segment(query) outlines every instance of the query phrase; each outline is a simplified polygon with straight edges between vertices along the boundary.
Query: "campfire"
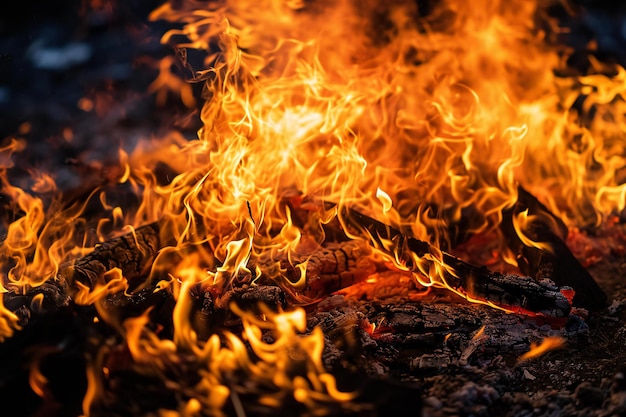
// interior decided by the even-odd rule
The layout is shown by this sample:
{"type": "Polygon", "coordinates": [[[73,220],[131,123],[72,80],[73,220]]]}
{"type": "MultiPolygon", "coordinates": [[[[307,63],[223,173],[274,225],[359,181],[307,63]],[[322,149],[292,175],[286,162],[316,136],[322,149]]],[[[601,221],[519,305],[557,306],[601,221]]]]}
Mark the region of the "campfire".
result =
{"type": "MultiPolygon", "coordinates": [[[[426,415],[617,415],[626,411],[625,373],[615,368],[626,356],[623,347],[594,374],[592,347],[623,346],[626,338],[619,288],[610,285],[626,264],[626,153],[624,91],[625,70],[618,64],[594,56],[594,42],[587,43],[584,64],[562,37],[567,31],[559,18],[582,12],[574,4],[515,1],[304,0],[169,1],[152,10],[148,20],[168,25],[159,40],[173,51],[155,64],[159,71],[145,91],[162,110],[174,102],[201,126],[192,137],[169,125],[118,148],[113,161],[69,161],[73,187],[61,186],[59,172],[28,164],[28,123],[0,145],[0,334],[2,407],[18,408],[10,415],[111,416],[426,415]],[[563,382],[575,365],[586,374],[563,382]],[[606,340],[595,343],[596,328],[606,340]]],[[[77,106],[101,117],[102,101],[85,95],[77,106]]],[[[72,142],[72,131],[63,130],[63,141],[72,142]]]]}

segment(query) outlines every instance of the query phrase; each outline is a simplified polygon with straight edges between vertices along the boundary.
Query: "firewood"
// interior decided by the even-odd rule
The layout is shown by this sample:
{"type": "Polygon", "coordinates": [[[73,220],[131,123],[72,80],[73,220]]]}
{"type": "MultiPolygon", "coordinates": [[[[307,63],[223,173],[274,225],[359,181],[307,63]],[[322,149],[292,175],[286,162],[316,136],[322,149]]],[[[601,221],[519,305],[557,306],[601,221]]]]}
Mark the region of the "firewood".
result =
{"type": "Polygon", "coordinates": [[[294,296],[294,290],[290,290],[291,283],[295,283],[302,277],[302,272],[297,265],[306,265],[305,272],[306,281],[301,288],[296,288],[296,299],[291,301],[299,302],[297,298],[309,300],[317,299],[366,279],[380,267],[371,259],[371,249],[365,241],[344,241],[342,242],[329,242],[315,248],[308,253],[299,253],[288,255],[284,253],[272,256],[265,255],[258,259],[251,262],[251,269],[257,267],[265,274],[260,283],[270,284],[273,282],[278,283],[294,296]]]}
{"type": "MultiPolygon", "coordinates": [[[[443,271],[443,278],[448,286],[460,292],[509,309],[537,313],[554,317],[567,317],[571,308],[566,287],[560,288],[547,279],[539,281],[529,277],[498,273],[483,267],[474,266],[447,253],[436,250],[427,243],[404,234],[378,221],[351,209],[345,209],[338,215],[346,232],[360,234],[366,241],[329,242],[311,252],[276,259],[262,258],[251,261],[253,269],[258,266],[267,278],[279,278],[276,282],[289,293],[289,284],[297,281],[303,272],[294,265],[306,264],[306,283],[304,288],[295,290],[296,295],[310,300],[321,297],[365,279],[380,267],[368,256],[372,250],[366,242],[380,248],[384,248],[383,240],[392,241],[408,268],[413,268],[411,253],[423,259],[428,254],[435,258],[439,252],[446,267],[443,271]]],[[[92,288],[103,279],[106,272],[119,267],[130,285],[129,291],[139,290],[146,282],[146,277],[161,245],[158,223],[152,223],[136,229],[131,233],[114,238],[99,245],[88,255],[60,269],[57,279],[70,284],[79,282],[92,288]]]]}
{"type": "Polygon", "coordinates": [[[133,291],[141,286],[161,246],[158,223],[151,223],[138,228],[131,232],[108,240],[96,246],[92,252],[76,261],[62,267],[59,271],[57,278],[68,283],[80,282],[90,288],[94,288],[102,279],[106,272],[118,267],[129,283],[129,291],[133,291]]]}
{"type": "MultiPolygon", "coordinates": [[[[57,275],[49,279],[37,287],[19,287],[8,285],[2,301],[6,307],[17,315],[21,326],[26,325],[33,316],[41,316],[75,308],[76,297],[80,289],[80,285],[89,290],[93,290],[98,284],[104,284],[107,272],[115,268],[119,268],[129,284],[129,291],[111,294],[102,300],[102,308],[118,311],[120,318],[138,314],[149,307],[153,307],[155,316],[159,314],[159,308],[173,303],[173,296],[167,291],[154,291],[154,287],[146,281],[149,270],[161,246],[158,223],[152,223],[136,229],[130,233],[116,237],[97,245],[91,253],[75,261],[61,266],[57,275]]],[[[167,316],[155,318],[156,321],[168,321],[167,316]]]]}
{"type": "Polygon", "coordinates": [[[28,315],[33,314],[44,314],[57,311],[68,306],[71,301],[62,282],[55,280],[49,280],[36,287],[21,288],[17,288],[11,285],[7,285],[7,291],[3,297],[3,303],[6,308],[11,311],[16,312],[20,310],[24,311],[28,311],[28,315]]]}
{"type": "Polygon", "coordinates": [[[570,288],[566,287],[559,288],[547,278],[537,282],[534,278],[496,272],[484,267],[478,267],[455,257],[448,253],[435,249],[428,243],[407,235],[392,227],[350,208],[343,208],[339,214],[339,220],[350,233],[359,235],[368,240],[376,247],[391,256],[398,255],[407,267],[417,273],[412,256],[417,256],[424,262],[429,263],[435,268],[436,259],[440,259],[446,267],[440,269],[441,277],[447,286],[471,297],[493,303],[507,309],[532,312],[555,317],[566,317],[572,308],[568,299],[570,288]]]}
{"type": "Polygon", "coordinates": [[[567,227],[553,214],[531,194],[519,186],[518,199],[514,206],[504,211],[501,228],[507,240],[508,246],[516,253],[519,267],[522,272],[537,279],[548,278],[554,281],[556,285],[572,287],[575,292],[573,300],[573,305],[595,311],[605,308],[608,304],[607,296],[588,271],[572,253],[565,242],[567,234],[567,227]],[[529,246],[523,243],[515,230],[513,221],[514,217],[527,210],[529,215],[535,216],[524,232],[535,242],[544,244],[540,246],[529,246]],[[551,250],[541,249],[546,244],[550,246],[551,250]]]}

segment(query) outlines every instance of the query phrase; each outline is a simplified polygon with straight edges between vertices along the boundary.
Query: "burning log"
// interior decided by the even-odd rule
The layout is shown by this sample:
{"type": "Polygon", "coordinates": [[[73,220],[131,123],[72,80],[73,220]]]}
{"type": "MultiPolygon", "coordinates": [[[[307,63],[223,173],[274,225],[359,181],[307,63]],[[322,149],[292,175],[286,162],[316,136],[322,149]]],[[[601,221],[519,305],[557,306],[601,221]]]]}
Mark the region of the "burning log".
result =
{"type": "Polygon", "coordinates": [[[104,299],[105,308],[123,311],[125,315],[137,314],[149,307],[161,305],[165,301],[171,301],[171,294],[162,291],[154,292],[153,286],[147,285],[146,277],[161,246],[159,235],[159,224],[153,223],[137,228],[132,232],[111,239],[95,246],[94,250],[85,256],[60,268],[58,274],[35,287],[27,286],[22,288],[11,284],[7,285],[8,292],[4,294],[3,302],[7,309],[17,315],[19,326],[25,326],[33,316],[43,316],[47,314],[55,314],[61,311],[71,309],[81,296],[101,285],[106,285],[111,279],[106,275],[115,269],[119,270],[128,283],[128,291],[114,291],[104,299]]]}
{"type": "MultiPolygon", "coordinates": [[[[249,268],[263,272],[252,287],[253,279],[251,275],[232,277],[232,288],[210,289],[197,288],[195,295],[197,329],[205,334],[210,315],[217,309],[227,312],[230,299],[249,306],[260,302],[278,309],[287,307],[286,296],[292,305],[305,304],[322,299],[332,293],[365,280],[377,272],[389,270],[389,265],[373,259],[370,244],[380,249],[397,253],[406,266],[415,273],[420,273],[414,262],[416,258],[431,264],[427,268],[436,268],[448,288],[470,299],[474,298],[510,311],[559,319],[568,317],[571,307],[570,303],[571,291],[566,287],[558,287],[548,278],[538,281],[533,278],[494,272],[484,267],[477,267],[445,252],[438,251],[427,243],[406,235],[376,220],[351,209],[344,209],[337,218],[342,226],[328,233],[340,241],[323,243],[322,247],[314,243],[303,245],[304,249],[301,253],[275,255],[252,259],[249,268]],[[341,240],[340,233],[357,234],[369,240],[341,240]]],[[[128,283],[128,291],[114,293],[106,297],[103,304],[106,308],[125,311],[125,315],[138,313],[150,306],[171,306],[172,300],[166,291],[155,291],[147,277],[162,245],[159,223],[153,223],[138,228],[128,234],[116,237],[96,246],[91,253],[69,265],[62,267],[55,280],[51,280],[24,295],[17,293],[6,294],[4,303],[26,323],[36,295],[46,291],[45,302],[61,308],[68,307],[68,297],[76,297],[81,287],[93,290],[97,285],[106,283],[108,271],[118,268],[128,283]],[[65,298],[57,295],[66,293],[65,298]]],[[[169,323],[165,313],[160,322],[169,323]]]]}
{"type": "MultiPolygon", "coordinates": [[[[432,247],[427,243],[406,235],[376,220],[351,209],[344,209],[338,217],[346,232],[358,234],[367,239],[377,248],[386,248],[391,241],[407,267],[418,272],[414,264],[414,256],[431,263],[430,267],[437,268],[436,256],[440,253],[443,268],[439,268],[446,285],[464,295],[482,300],[510,310],[526,313],[535,313],[551,317],[567,317],[571,307],[568,298],[570,294],[567,287],[560,288],[550,280],[551,276],[544,276],[540,282],[533,278],[495,272],[485,267],[478,267],[432,247]]],[[[294,256],[290,259],[286,256],[273,258],[265,257],[251,262],[251,269],[258,267],[264,274],[262,283],[267,285],[278,284],[301,301],[303,295],[309,300],[324,296],[363,280],[382,268],[370,258],[371,250],[364,241],[331,242],[308,253],[294,256]],[[290,287],[302,277],[303,271],[293,265],[305,265],[305,283],[296,294],[290,287]]],[[[138,228],[132,232],[112,239],[99,245],[88,255],[61,269],[58,275],[59,280],[72,284],[78,282],[90,288],[101,282],[106,272],[118,267],[129,283],[129,291],[139,289],[146,284],[146,277],[160,248],[159,227],[156,222],[138,228]]],[[[250,283],[251,277],[243,279],[250,283]]]]}
{"type": "MultiPolygon", "coordinates": [[[[352,209],[344,208],[338,217],[348,231],[370,240],[374,246],[393,256],[399,256],[407,268],[418,272],[414,256],[422,262],[426,262],[431,270],[437,269],[446,285],[464,295],[498,305],[504,308],[528,313],[533,312],[552,317],[566,317],[571,310],[570,300],[571,290],[567,287],[558,288],[549,279],[538,281],[532,278],[494,272],[483,266],[478,267],[455,257],[448,253],[437,250],[427,243],[406,235],[391,227],[352,209]]],[[[426,269],[422,264],[421,269],[426,269]]]]}
{"type": "Polygon", "coordinates": [[[584,266],[572,253],[564,241],[567,235],[567,227],[529,192],[519,186],[518,199],[515,205],[503,213],[503,220],[500,226],[506,236],[508,245],[517,255],[518,264],[522,272],[537,279],[549,278],[560,286],[570,286],[575,292],[573,300],[574,305],[596,311],[607,306],[607,296],[584,266]],[[526,227],[522,232],[530,239],[524,242],[516,230],[516,219],[519,215],[533,220],[526,222],[526,227]]]}
{"type": "Polygon", "coordinates": [[[119,268],[129,283],[129,290],[133,290],[142,284],[161,246],[159,235],[159,227],[157,223],[151,223],[136,229],[128,234],[113,238],[96,246],[91,253],[71,264],[62,268],[59,272],[58,278],[69,283],[79,282],[93,289],[101,280],[105,273],[115,268],[119,268]]]}
{"type": "MultiPolygon", "coordinates": [[[[339,358],[359,356],[359,348],[368,352],[363,357],[382,356],[403,346],[417,350],[413,357],[402,359],[405,368],[423,372],[466,365],[487,348],[494,352],[504,346],[520,353],[529,345],[528,340],[502,338],[503,329],[513,326],[538,329],[547,321],[555,325],[557,334],[574,334],[585,330],[584,323],[571,315],[568,288],[558,287],[548,280],[538,281],[532,278],[498,273],[465,262],[354,210],[343,209],[337,218],[342,227],[334,231],[337,241],[315,246],[304,244],[302,253],[255,257],[248,266],[261,271],[260,277],[254,284],[252,275],[232,277],[231,286],[214,290],[197,285],[191,288],[191,324],[201,338],[207,339],[217,330],[241,329],[242,323],[228,310],[231,301],[254,313],[256,304],[262,303],[279,312],[289,305],[286,296],[294,304],[325,299],[332,293],[365,280],[390,266],[373,257],[372,246],[398,256],[413,273],[420,273],[416,260],[424,260],[443,274],[443,282],[457,293],[482,300],[499,307],[526,314],[512,316],[490,308],[465,307],[447,303],[411,303],[401,307],[391,305],[362,307],[357,311],[339,307],[337,315],[320,308],[312,311],[308,326],[320,325],[329,341],[339,347],[339,358]],[[481,326],[490,326],[488,339],[467,343],[468,335],[481,326]],[[428,346],[443,344],[454,348],[454,355],[428,350],[428,346]],[[342,240],[339,231],[348,235],[357,234],[366,239],[342,240]],[[455,333],[446,345],[450,332],[455,333]]],[[[154,291],[149,275],[153,264],[163,246],[158,222],[138,228],[132,232],[97,245],[90,254],[60,269],[57,278],[32,291],[44,292],[67,313],[78,306],[68,307],[69,299],[57,296],[65,291],[73,298],[81,286],[93,289],[107,280],[109,271],[119,269],[133,290],[130,295],[120,291],[105,297],[100,303],[101,308],[124,312],[122,316],[141,312],[151,307],[161,308],[163,312],[151,314],[152,324],[161,327],[161,337],[171,338],[174,327],[171,317],[176,303],[168,291],[154,291]]],[[[355,402],[388,404],[387,394],[375,398],[365,394],[375,386],[389,387],[388,383],[367,379],[367,383],[346,386],[358,386],[361,393],[355,402]]],[[[26,318],[36,296],[8,293],[4,300],[10,310],[20,310],[26,318]]],[[[129,378],[141,380],[142,374],[114,371],[109,382],[113,384],[129,378]]],[[[402,360],[397,354],[390,354],[378,364],[384,369],[402,360]]],[[[245,403],[254,403],[254,399],[241,390],[245,403]]],[[[331,369],[340,365],[330,359],[326,363],[331,369]]],[[[118,401],[124,395],[111,387],[118,401]]],[[[155,392],[166,391],[165,386],[158,385],[155,392]]],[[[409,393],[419,395],[419,390],[410,389],[409,393]]],[[[96,312],[90,308],[90,317],[96,317],[96,312]]],[[[375,373],[374,363],[368,369],[375,373]]],[[[270,409],[258,412],[266,415],[270,409]]]]}
{"type": "Polygon", "coordinates": [[[62,282],[50,280],[35,288],[31,288],[25,293],[18,290],[11,291],[13,288],[9,286],[9,292],[4,294],[3,301],[5,307],[17,316],[19,326],[25,326],[30,320],[33,315],[44,315],[52,312],[56,312],[69,306],[71,302],[71,298],[67,294],[65,286],[62,282]]]}
{"type": "MultiPolygon", "coordinates": [[[[390,368],[399,367],[421,374],[460,369],[484,355],[505,351],[518,355],[524,352],[530,344],[529,333],[537,339],[547,332],[543,316],[562,319],[561,324],[547,333],[566,337],[583,333],[588,328],[578,317],[569,314],[569,303],[562,290],[547,281],[537,282],[533,278],[499,274],[471,265],[444,253],[444,262],[453,269],[447,269],[446,282],[455,289],[470,290],[473,296],[485,295],[485,299],[500,305],[514,306],[540,313],[540,318],[504,314],[500,311],[475,304],[460,305],[455,303],[426,302],[367,304],[358,305],[347,299],[325,312],[324,305],[312,312],[308,327],[321,326],[329,342],[324,363],[337,375],[339,387],[358,388],[360,394],[354,401],[362,412],[374,404],[388,406],[403,395],[393,394],[393,382],[365,376],[360,379],[351,374],[342,376],[340,361],[358,357],[377,359],[368,365],[359,364],[359,368],[382,376],[388,374],[390,368]],[[486,337],[474,340],[471,336],[480,326],[487,326],[486,337]],[[402,348],[414,353],[408,357],[400,355],[402,348]],[[523,329],[518,332],[508,331],[515,328],[523,329]]],[[[139,288],[131,298],[120,292],[104,299],[105,307],[130,311],[128,303],[135,305],[137,311],[145,309],[168,291],[153,292],[149,285],[143,285],[161,244],[158,224],[151,224],[97,246],[91,254],[62,269],[52,289],[47,286],[32,291],[62,292],[62,284],[94,286],[106,279],[107,268],[119,268],[127,274],[132,285],[139,288]]],[[[282,277],[295,282],[302,271],[292,265],[300,262],[306,265],[307,284],[300,294],[321,297],[358,282],[381,269],[381,264],[371,260],[371,246],[363,240],[328,242],[329,243],[288,260],[287,256],[257,259],[250,266],[258,267],[267,275],[282,270],[282,277]]],[[[201,286],[192,287],[192,324],[202,338],[206,338],[216,329],[233,329],[241,326],[226,309],[231,300],[246,308],[253,308],[259,301],[278,310],[287,306],[285,296],[293,295],[282,291],[277,282],[265,278],[255,286],[250,286],[252,277],[236,277],[236,285],[215,297],[201,286]]],[[[339,216],[349,232],[369,232],[370,240],[375,246],[387,239],[406,251],[422,257],[436,252],[430,245],[405,235],[356,211],[346,210],[339,216]]],[[[122,399],[129,386],[122,381],[147,381],[143,375],[122,369],[112,371],[109,382],[116,404],[98,404],[93,407],[94,415],[123,403],[134,404],[137,398],[122,399]]],[[[152,395],[169,392],[161,380],[149,380],[152,395]]],[[[406,387],[404,392],[417,398],[413,406],[417,409],[421,408],[420,389],[406,387]]],[[[7,306],[32,304],[33,297],[7,300],[7,306]]],[[[164,317],[171,314],[175,302],[161,299],[164,317]]],[[[255,404],[254,394],[238,393],[246,404],[255,404]]],[[[167,338],[172,327],[169,323],[160,334],[167,338]]],[[[269,414],[273,409],[256,410],[259,415],[269,414]]],[[[155,320],[162,326],[166,320],[155,320]]]]}
{"type": "Polygon", "coordinates": [[[280,283],[282,287],[293,294],[296,303],[306,300],[315,300],[364,280],[381,268],[371,257],[371,248],[365,241],[343,241],[341,242],[329,242],[312,250],[308,253],[301,253],[290,256],[283,255],[271,257],[266,255],[253,263],[252,267],[259,267],[266,277],[261,282],[270,284],[274,281],[280,283]],[[290,290],[295,282],[297,289],[297,294],[290,290]],[[305,267],[303,272],[298,265],[305,267]]]}

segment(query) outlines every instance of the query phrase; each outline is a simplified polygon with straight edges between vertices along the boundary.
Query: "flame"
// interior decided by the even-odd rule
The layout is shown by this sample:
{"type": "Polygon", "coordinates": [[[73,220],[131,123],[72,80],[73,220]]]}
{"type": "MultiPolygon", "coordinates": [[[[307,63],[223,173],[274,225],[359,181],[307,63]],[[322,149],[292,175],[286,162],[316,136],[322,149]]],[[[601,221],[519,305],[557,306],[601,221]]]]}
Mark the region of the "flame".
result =
{"type": "MultiPolygon", "coordinates": [[[[530,2],[489,2],[478,8],[453,0],[443,2],[424,17],[413,2],[396,2],[386,8],[373,1],[355,3],[347,0],[327,4],[267,1],[209,2],[200,10],[194,2],[166,3],[151,14],[151,19],[180,23],[182,27],[168,31],[161,40],[182,50],[191,49],[206,52],[206,67],[195,70],[193,81],[204,81],[207,99],[201,110],[202,126],[195,141],[183,141],[174,134],[148,146],[140,146],[129,156],[122,180],[130,182],[144,195],[141,206],[126,218],[131,224],[159,220],[180,247],[207,242],[213,249],[205,264],[221,263],[219,274],[225,286],[231,276],[245,270],[245,263],[264,253],[286,253],[289,259],[298,249],[302,236],[283,200],[295,191],[336,203],[337,207],[356,206],[438,247],[448,239],[447,228],[460,222],[463,210],[470,207],[479,214],[467,229],[475,233],[498,232],[502,210],[515,204],[519,184],[535,194],[570,225],[596,223],[612,212],[623,209],[625,188],[615,173],[625,162],[616,126],[596,118],[585,124],[583,110],[599,109],[614,121],[622,117],[619,90],[625,73],[619,68],[573,77],[555,75],[564,66],[562,50],[550,47],[548,34],[537,26],[547,10],[530,2]],[[177,174],[166,184],[159,184],[153,173],[156,163],[164,163],[177,174]],[[377,19],[386,19],[393,30],[375,33],[377,19]],[[579,111],[573,104],[584,93],[585,107],[579,111]]],[[[413,259],[420,285],[449,287],[442,277],[447,268],[436,252],[427,259],[413,259]]],[[[163,60],[160,74],[151,89],[179,90],[184,102],[190,91],[171,74],[172,59],[163,60]]],[[[525,230],[532,225],[533,216],[521,212],[515,219],[516,230],[525,244],[549,250],[545,243],[534,241],[525,230]]],[[[493,252],[509,263],[514,263],[502,240],[493,252]]],[[[306,264],[300,264],[301,279],[291,284],[300,289],[306,280],[306,264]]],[[[393,262],[402,269],[402,253],[393,262]]],[[[384,245],[393,250],[393,241],[384,245]]]]}
{"type": "Polygon", "coordinates": [[[306,314],[302,309],[276,314],[267,308],[263,308],[263,315],[266,320],[260,320],[255,316],[240,309],[234,303],[230,308],[243,319],[245,339],[250,343],[253,351],[262,361],[257,366],[249,369],[261,380],[270,376],[273,383],[287,391],[292,391],[295,399],[299,402],[306,404],[310,409],[314,409],[317,402],[334,401],[340,402],[352,400],[356,394],[349,392],[342,392],[337,389],[334,377],[326,372],[320,358],[324,345],[324,338],[320,328],[315,327],[309,336],[297,337],[297,333],[305,332],[306,326],[306,314]],[[305,361],[306,374],[292,378],[289,376],[291,363],[305,361]],[[267,343],[262,340],[262,329],[273,329],[276,333],[273,343],[267,343]]]}
{"type": "Polygon", "coordinates": [[[530,350],[519,357],[518,361],[523,361],[532,359],[540,356],[551,350],[559,349],[565,346],[565,340],[564,338],[556,336],[544,338],[539,344],[533,342],[530,346],[530,350]]]}
{"type": "Polygon", "coordinates": [[[385,192],[379,188],[377,188],[375,196],[380,200],[383,205],[383,212],[386,213],[390,211],[392,207],[392,201],[389,195],[385,192]]]}
{"type": "Polygon", "coordinates": [[[61,349],[54,346],[40,346],[35,354],[30,366],[29,379],[29,384],[34,393],[42,398],[51,397],[48,385],[48,380],[41,370],[41,361],[48,355],[56,353],[61,349]]]}
{"type": "Polygon", "coordinates": [[[483,325],[474,335],[472,338],[472,341],[475,341],[480,339],[483,337],[485,330],[485,326],[483,325]]]}
{"type": "Polygon", "coordinates": [[[531,227],[533,222],[538,216],[528,214],[529,209],[527,209],[514,216],[513,225],[516,233],[522,242],[527,246],[531,247],[535,247],[541,250],[548,252],[553,252],[552,247],[548,243],[532,241],[534,240],[524,232],[531,227]]]}
{"type": "Polygon", "coordinates": [[[94,288],[91,288],[80,282],[76,282],[77,289],[72,299],[79,305],[91,305],[95,304],[109,295],[124,292],[128,289],[128,284],[126,279],[119,268],[113,268],[105,273],[103,279],[104,282],[96,284],[94,288]]]}
{"type": "Polygon", "coordinates": [[[4,289],[0,289],[0,342],[4,341],[7,338],[11,337],[17,331],[21,329],[21,327],[19,324],[19,317],[13,312],[7,309],[4,305],[3,299],[6,292],[4,289]]]}
{"type": "MultiPolygon", "coordinates": [[[[324,345],[324,336],[318,327],[306,335],[302,334],[306,329],[306,313],[301,309],[278,313],[262,306],[262,316],[257,316],[241,309],[234,303],[230,308],[242,319],[243,333],[239,336],[227,332],[222,335],[223,339],[215,333],[206,340],[176,337],[173,341],[160,338],[147,327],[149,320],[149,311],[135,318],[126,319],[122,325],[128,349],[134,361],[150,368],[174,385],[184,383],[168,379],[166,372],[169,367],[182,365],[180,353],[190,350],[195,353],[200,381],[194,387],[188,387],[188,392],[193,392],[194,396],[187,399],[181,406],[180,412],[184,415],[189,408],[215,411],[218,415],[226,401],[244,391],[250,392],[251,386],[239,386],[236,380],[232,379],[233,372],[248,372],[250,379],[258,386],[276,387],[260,393],[260,404],[279,406],[286,395],[291,395],[294,400],[312,409],[322,410],[325,402],[348,402],[357,394],[338,390],[333,376],[325,372],[320,356],[324,345]],[[272,333],[273,342],[267,342],[262,335],[272,333]],[[251,353],[244,344],[244,340],[250,344],[251,353]]],[[[102,379],[107,376],[100,364],[109,352],[109,347],[104,347],[88,369],[88,388],[84,404],[86,409],[102,395],[102,379]]],[[[175,321],[189,323],[182,317],[190,311],[177,307],[175,321]]],[[[182,333],[188,336],[192,334],[181,328],[182,333]]],[[[173,410],[161,410],[165,413],[173,410]]]]}
{"type": "Polygon", "coordinates": [[[191,108],[195,107],[196,103],[191,85],[180,78],[172,74],[172,67],[175,63],[174,57],[164,57],[159,63],[159,74],[155,80],[148,86],[148,91],[154,93],[158,104],[162,106],[166,104],[169,94],[173,94],[179,96],[180,100],[186,107],[191,108]]]}

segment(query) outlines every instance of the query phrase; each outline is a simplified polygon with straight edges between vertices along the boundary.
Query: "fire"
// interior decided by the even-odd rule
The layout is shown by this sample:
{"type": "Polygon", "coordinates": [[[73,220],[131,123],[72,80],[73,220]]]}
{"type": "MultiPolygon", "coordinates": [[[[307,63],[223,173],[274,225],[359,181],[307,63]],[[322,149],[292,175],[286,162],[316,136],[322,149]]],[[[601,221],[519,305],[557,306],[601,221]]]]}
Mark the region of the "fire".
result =
{"type": "MultiPolygon", "coordinates": [[[[277,387],[273,391],[260,396],[259,403],[268,406],[276,407],[288,400],[287,396],[311,409],[323,409],[324,403],[346,402],[354,398],[355,393],[338,391],[334,378],[324,370],[321,360],[321,351],[324,345],[324,339],[320,329],[316,329],[309,335],[300,335],[306,328],[306,313],[301,309],[278,313],[261,306],[262,316],[243,311],[234,303],[230,308],[242,319],[244,331],[241,338],[228,332],[220,336],[215,334],[205,341],[177,338],[173,341],[161,338],[147,327],[149,320],[149,310],[138,317],[127,319],[122,325],[129,352],[135,362],[148,367],[153,372],[168,380],[167,371],[174,366],[195,366],[201,379],[195,386],[184,387],[184,381],[170,381],[182,391],[191,391],[196,396],[189,398],[184,408],[195,403],[194,409],[210,410],[219,415],[226,401],[236,401],[237,396],[249,393],[252,385],[277,387]],[[251,379],[247,385],[238,382],[234,374],[242,371],[247,372],[251,379]],[[187,364],[182,362],[188,349],[194,353],[193,363],[187,364]],[[274,341],[268,343],[263,335],[271,330],[274,341]],[[250,343],[251,351],[245,346],[245,342],[250,343]]],[[[109,373],[93,368],[88,373],[89,384],[85,408],[97,401],[109,373]]],[[[179,308],[174,319],[184,327],[189,322],[179,308]]],[[[101,351],[104,358],[109,348],[104,346],[101,351]]],[[[101,359],[92,363],[101,366],[101,359]]],[[[35,385],[37,373],[32,378],[35,385]]]]}
{"type": "MultiPolygon", "coordinates": [[[[237,405],[237,389],[229,379],[234,372],[244,371],[269,390],[259,402],[274,406],[287,396],[311,408],[330,401],[349,401],[354,394],[341,392],[320,361],[324,337],[317,328],[306,334],[305,310],[248,312],[233,304],[232,311],[242,321],[242,334],[213,334],[203,339],[190,323],[190,291],[194,285],[220,295],[240,277],[265,273],[248,265],[257,260],[285,256],[301,274],[294,282],[277,266],[275,279],[299,301],[307,285],[307,264],[300,256],[325,241],[323,226],[339,216],[343,207],[355,207],[436,247],[450,246],[448,230],[460,224],[465,209],[476,213],[467,229],[475,234],[492,234],[500,246],[491,250],[505,263],[514,263],[498,230],[503,210],[514,206],[520,184],[547,204],[568,226],[595,225],[626,206],[626,186],[617,173],[626,163],[624,140],[626,110],[622,94],[626,71],[616,66],[607,68],[595,61],[589,74],[562,76],[567,52],[550,45],[549,33],[536,23],[546,19],[546,8],[526,0],[473,2],[446,0],[424,14],[415,1],[331,1],[227,0],[202,2],[184,1],[164,3],[150,17],[178,24],[161,39],[181,50],[194,49],[205,53],[205,68],[195,69],[194,80],[206,86],[200,115],[203,126],[192,141],[175,132],[141,141],[131,153],[120,152],[119,182],[128,185],[140,199],[136,208],[109,205],[105,190],[96,190],[89,200],[99,201],[103,214],[93,230],[82,203],[61,210],[55,202],[55,178],[51,173],[33,172],[30,189],[10,184],[11,157],[27,145],[17,137],[0,149],[0,182],[15,214],[8,220],[0,248],[2,271],[0,293],[37,287],[58,274],[59,266],[88,254],[96,243],[148,223],[158,222],[162,246],[151,267],[149,280],[159,280],[154,291],[170,291],[175,300],[172,341],[148,327],[150,311],[124,320],[109,314],[100,302],[110,294],[127,292],[129,283],[118,268],[108,272],[105,281],[94,288],[77,286],[76,303],[97,306],[100,317],[123,335],[131,358],[160,375],[181,361],[181,351],[192,356],[202,375],[181,411],[183,415],[196,415],[202,407],[218,411],[228,400],[237,405]],[[304,195],[320,201],[303,226],[287,202],[304,195]],[[158,175],[161,166],[168,167],[167,179],[158,175]],[[575,100],[584,95],[581,109],[575,100]],[[263,339],[271,332],[273,343],[263,339]]],[[[443,277],[450,269],[439,252],[412,258],[410,275],[421,288],[447,287],[470,301],[481,302],[469,294],[451,288],[443,277]]],[[[172,73],[173,57],[162,60],[158,77],[149,88],[162,104],[172,92],[189,108],[196,106],[190,85],[172,73]]],[[[92,358],[84,414],[101,393],[107,377],[102,364],[109,348],[102,348],[102,358],[92,358]]],[[[545,243],[532,241],[533,216],[524,211],[515,217],[515,231],[523,243],[549,251],[545,243]]],[[[408,270],[405,254],[382,236],[372,236],[395,255],[383,258],[403,274],[408,270]]],[[[0,300],[0,340],[20,329],[17,318],[0,300]]],[[[33,389],[43,394],[45,381],[33,370],[33,389]]],[[[98,106],[86,98],[78,104],[85,112],[98,106]]]]}
{"type": "MultiPolygon", "coordinates": [[[[248,215],[247,204],[260,220],[252,240],[253,252],[279,247],[296,250],[298,237],[291,233],[276,239],[273,230],[291,222],[290,213],[281,206],[281,197],[295,190],[338,204],[355,206],[409,230],[421,240],[437,243],[446,241],[445,226],[457,223],[464,208],[472,207],[482,214],[469,228],[478,233],[496,229],[501,210],[514,204],[519,184],[546,200],[551,210],[573,225],[600,222],[608,213],[624,208],[624,189],[615,174],[625,159],[613,126],[596,120],[589,126],[582,123],[583,114],[572,107],[580,93],[588,94],[584,108],[601,106],[615,118],[619,107],[620,69],[614,77],[598,74],[561,78],[554,73],[563,66],[561,51],[549,47],[547,34],[534,23],[545,11],[528,2],[492,2],[481,7],[467,7],[451,0],[423,18],[411,2],[396,2],[386,10],[374,2],[360,2],[358,14],[349,0],[332,5],[269,1],[261,2],[210,2],[205,10],[164,4],[151,17],[185,23],[182,28],[168,32],[162,40],[180,47],[207,51],[207,68],[197,73],[205,79],[208,99],[201,111],[205,122],[197,141],[179,148],[183,170],[166,190],[156,192],[169,201],[143,200],[151,206],[188,207],[186,212],[153,209],[153,218],[170,218],[175,224],[188,223],[178,241],[195,232],[217,237],[216,254],[223,259],[227,244],[241,231],[223,229],[224,218],[239,226],[248,215]],[[387,19],[394,32],[370,35],[375,18],[387,19]],[[452,10],[456,17],[442,30],[431,29],[442,25],[444,10],[452,10]],[[210,46],[220,44],[218,54],[210,46]],[[177,181],[188,185],[179,190],[177,181]],[[272,31],[263,29],[271,21],[272,31]]],[[[544,242],[533,242],[524,230],[532,225],[532,217],[520,214],[515,221],[516,230],[523,242],[546,249],[544,242]]],[[[423,285],[444,285],[437,271],[424,271],[423,285]]],[[[504,246],[499,252],[504,262],[512,262],[504,246]]],[[[147,181],[135,172],[134,179],[145,186],[147,181]]]]}
{"type": "Polygon", "coordinates": [[[474,341],[481,339],[483,337],[485,329],[485,326],[482,326],[475,334],[472,338],[473,342],[474,341]]]}
{"type": "Polygon", "coordinates": [[[540,356],[544,354],[549,351],[562,348],[565,346],[565,340],[560,337],[547,337],[539,343],[531,343],[530,350],[519,357],[519,361],[523,361],[532,359],[540,356]]]}
{"type": "Polygon", "coordinates": [[[7,292],[6,291],[0,292],[0,343],[7,338],[13,336],[14,332],[21,329],[18,316],[13,312],[9,310],[4,306],[3,299],[3,292],[7,292]]]}

